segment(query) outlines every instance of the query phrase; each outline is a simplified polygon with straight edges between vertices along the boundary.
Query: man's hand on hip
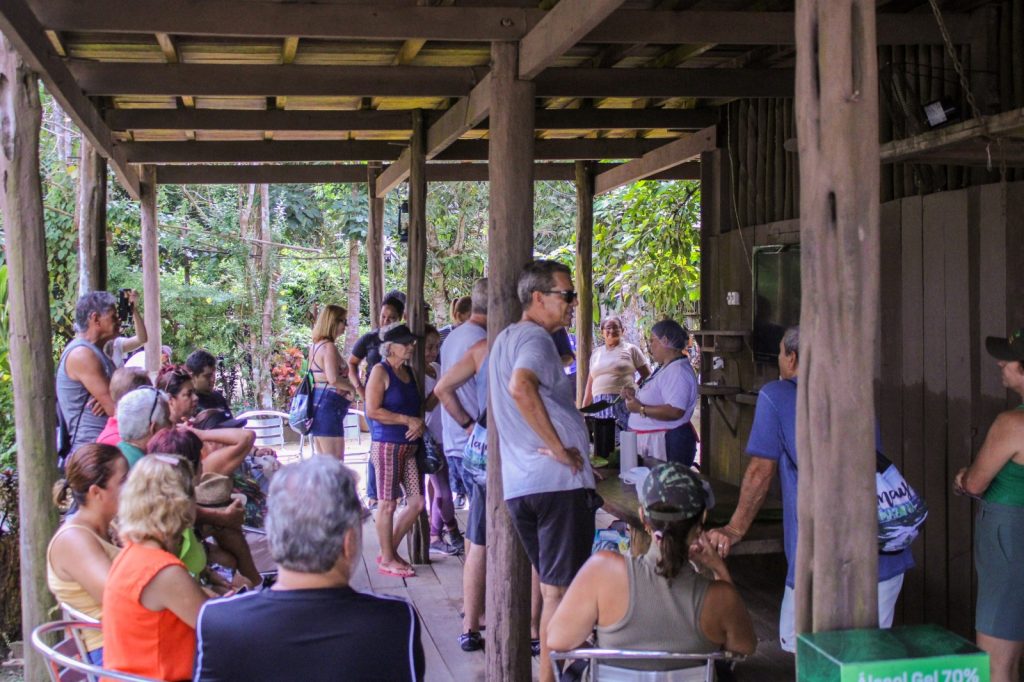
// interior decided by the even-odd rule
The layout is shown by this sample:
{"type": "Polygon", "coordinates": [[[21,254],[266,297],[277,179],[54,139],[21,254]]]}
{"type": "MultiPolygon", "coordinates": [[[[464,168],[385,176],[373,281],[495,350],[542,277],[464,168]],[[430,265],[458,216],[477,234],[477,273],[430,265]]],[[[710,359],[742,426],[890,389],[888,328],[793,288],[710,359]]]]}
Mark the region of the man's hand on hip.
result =
{"type": "Polygon", "coordinates": [[[540,452],[571,468],[573,473],[577,473],[583,468],[583,458],[579,449],[574,447],[568,448],[561,447],[557,449],[539,448],[540,452]]]}

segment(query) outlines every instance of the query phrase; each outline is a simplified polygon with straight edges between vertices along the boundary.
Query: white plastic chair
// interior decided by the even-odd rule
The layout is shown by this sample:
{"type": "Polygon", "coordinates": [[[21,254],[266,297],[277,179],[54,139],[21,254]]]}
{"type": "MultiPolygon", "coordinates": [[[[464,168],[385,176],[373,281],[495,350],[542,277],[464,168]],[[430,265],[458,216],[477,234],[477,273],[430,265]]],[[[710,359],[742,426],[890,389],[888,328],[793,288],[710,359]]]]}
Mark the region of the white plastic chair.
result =
{"type": "Polygon", "coordinates": [[[102,626],[98,623],[91,623],[72,620],[66,620],[46,623],[35,628],[31,635],[32,646],[44,656],[52,682],[68,682],[72,680],[93,680],[101,677],[105,678],[130,682],[159,682],[154,679],[113,670],[88,663],[76,650],[75,640],[80,637],[80,631],[87,629],[101,630],[102,626]],[[46,636],[58,632],[64,632],[65,638],[53,648],[44,642],[46,636]]]}
{"type": "Polygon", "coordinates": [[[245,419],[249,420],[243,428],[253,431],[256,435],[255,446],[281,447],[285,444],[284,427],[289,415],[283,412],[270,410],[254,410],[245,412],[235,417],[239,419],[245,419]]]}
{"type": "MultiPolygon", "coordinates": [[[[580,648],[565,652],[551,652],[550,657],[554,667],[555,661],[585,659],[590,661],[589,678],[592,682],[713,682],[717,679],[714,664],[715,660],[724,660],[732,662],[743,660],[744,657],[723,651],[706,654],[679,653],[659,651],[637,651],[597,648],[580,648]],[[660,671],[638,670],[616,666],[614,662],[667,662],[674,661],[682,664],[703,661],[706,665],[694,667],[660,671]]],[[[555,666],[556,678],[560,675],[560,670],[555,666]]]]}
{"type": "MultiPolygon", "coordinates": [[[[100,624],[99,620],[88,615],[61,601],[59,604],[65,621],[72,621],[84,623],[100,624]]],[[[88,661],[88,650],[79,628],[72,628],[69,634],[75,645],[81,660],[88,661]]],[[[89,675],[89,681],[96,679],[89,675]]]]}

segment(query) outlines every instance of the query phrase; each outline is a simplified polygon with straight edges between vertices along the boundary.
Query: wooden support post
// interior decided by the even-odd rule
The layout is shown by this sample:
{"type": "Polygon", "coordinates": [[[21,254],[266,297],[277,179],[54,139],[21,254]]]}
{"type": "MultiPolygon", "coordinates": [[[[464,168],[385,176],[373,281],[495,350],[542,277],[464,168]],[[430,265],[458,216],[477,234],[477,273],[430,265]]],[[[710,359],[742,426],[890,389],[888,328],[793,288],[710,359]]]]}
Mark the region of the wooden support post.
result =
{"type": "Polygon", "coordinates": [[[796,6],[797,63],[796,104],[799,148],[802,296],[797,415],[799,480],[799,533],[795,589],[797,632],[877,627],[877,518],[875,488],[875,426],[872,352],[876,339],[880,279],[878,97],[874,0],[800,0],[796,6]]]}
{"type": "Polygon", "coordinates": [[[593,288],[593,204],[595,185],[594,163],[590,162],[577,161],[575,165],[576,175],[577,216],[576,225],[576,255],[575,282],[579,303],[576,313],[577,359],[577,404],[582,404],[589,373],[589,359],[592,353],[594,341],[593,328],[594,323],[593,288]]]}
{"type": "Polygon", "coordinates": [[[106,204],[106,184],[107,162],[84,136],[80,144],[79,190],[76,213],[78,221],[79,241],[79,295],[106,289],[107,283],[106,204]]]}
{"type": "Polygon", "coordinates": [[[161,335],[161,317],[159,267],[159,241],[157,211],[157,189],[155,169],[151,166],[143,166],[141,181],[141,212],[144,320],[148,336],[145,346],[145,368],[152,377],[159,371],[162,340],[161,335]]]}
{"type": "MultiPolygon", "coordinates": [[[[426,322],[425,297],[426,242],[426,130],[422,111],[417,110],[412,113],[412,137],[410,143],[408,267],[407,272],[407,300],[406,313],[409,325],[414,334],[422,336],[426,322]]],[[[425,511],[420,514],[409,536],[410,562],[420,564],[429,563],[429,521],[425,511]]],[[[413,369],[419,389],[423,392],[425,372],[424,343],[418,343],[413,358],[413,369]]]]}
{"type": "MultiPolygon", "coordinates": [[[[492,94],[489,149],[490,211],[488,247],[488,339],[491,344],[501,330],[520,319],[521,309],[516,290],[517,279],[522,266],[531,260],[533,248],[533,196],[534,84],[518,80],[518,46],[514,43],[492,43],[492,94]]],[[[504,504],[500,453],[497,430],[489,429],[488,443],[486,608],[488,629],[486,653],[486,679],[492,682],[525,680],[531,678],[529,646],[530,596],[530,566],[504,504]]]]}
{"type": "Polygon", "coordinates": [[[374,326],[383,300],[384,290],[383,237],[383,230],[384,196],[376,196],[376,189],[377,179],[381,172],[381,164],[377,162],[368,164],[367,172],[369,213],[366,247],[370,285],[370,308],[371,326],[374,326]]]}
{"type": "Polygon", "coordinates": [[[0,175],[3,190],[0,194],[5,229],[8,276],[10,327],[9,356],[13,381],[19,493],[21,611],[26,681],[39,682],[49,679],[43,658],[29,645],[31,630],[48,620],[55,603],[46,583],[46,549],[58,522],[50,491],[56,478],[55,425],[55,394],[46,246],[38,152],[41,109],[37,79],[5,37],[0,37],[0,101],[3,136],[0,158],[0,175]]]}

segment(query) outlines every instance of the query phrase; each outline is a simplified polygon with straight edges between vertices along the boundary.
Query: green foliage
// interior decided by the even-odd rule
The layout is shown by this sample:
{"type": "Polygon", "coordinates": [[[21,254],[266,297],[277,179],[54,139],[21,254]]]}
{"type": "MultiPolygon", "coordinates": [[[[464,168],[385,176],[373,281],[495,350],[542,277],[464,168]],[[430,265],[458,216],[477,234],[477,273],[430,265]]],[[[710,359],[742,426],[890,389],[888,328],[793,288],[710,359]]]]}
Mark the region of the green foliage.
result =
{"type": "Polygon", "coordinates": [[[8,279],[8,270],[7,265],[3,263],[0,267],[0,414],[5,415],[4,419],[0,420],[0,471],[14,466],[15,452],[15,430],[13,416],[13,384],[9,359],[8,279]]]}
{"type": "Polygon", "coordinates": [[[607,309],[618,310],[642,301],[643,321],[649,322],[664,316],[680,317],[694,314],[700,297],[699,183],[690,181],[657,182],[642,181],[600,197],[595,202],[594,255],[595,287],[600,305],[607,309]]]}

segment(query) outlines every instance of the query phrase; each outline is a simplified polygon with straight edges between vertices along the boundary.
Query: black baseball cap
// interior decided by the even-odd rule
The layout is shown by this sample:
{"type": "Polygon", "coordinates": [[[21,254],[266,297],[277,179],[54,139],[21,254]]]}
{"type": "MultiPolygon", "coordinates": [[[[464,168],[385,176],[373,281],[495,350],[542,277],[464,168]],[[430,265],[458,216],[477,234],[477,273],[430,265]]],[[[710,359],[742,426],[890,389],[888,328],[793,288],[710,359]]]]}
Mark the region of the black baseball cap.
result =
{"type": "Polygon", "coordinates": [[[394,327],[381,334],[381,340],[384,342],[398,343],[404,345],[412,343],[422,338],[412,333],[407,325],[402,324],[394,327]]]}
{"type": "Polygon", "coordinates": [[[1024,362],[1024,327],[1018,329],[1005,338],[999,337],[987,337],[985,343],[987,352],[993,357],[999,360],[1011,362],[1013,361],[1024,362]]]}

